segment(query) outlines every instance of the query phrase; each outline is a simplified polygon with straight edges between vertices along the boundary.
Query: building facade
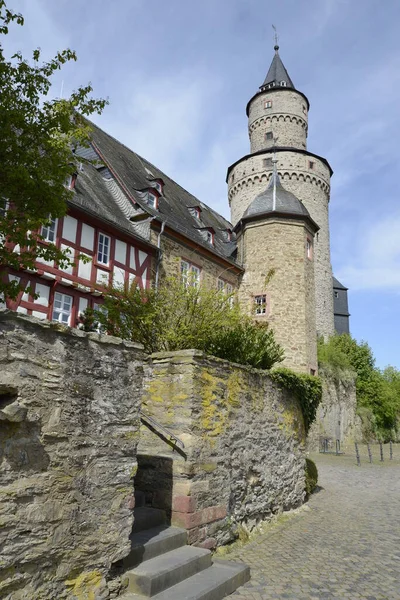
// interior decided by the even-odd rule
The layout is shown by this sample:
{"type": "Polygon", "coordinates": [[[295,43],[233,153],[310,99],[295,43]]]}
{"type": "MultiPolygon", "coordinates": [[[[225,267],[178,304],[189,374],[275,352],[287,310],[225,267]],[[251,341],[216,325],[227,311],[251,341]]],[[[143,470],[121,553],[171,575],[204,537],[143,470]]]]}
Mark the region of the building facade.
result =
{"type": "Polygon", "coordinates": [[[61,270],[55,263],[37,262],[35,272],[9,272],[7,277],[18,279],[30,292],[22,292],[15,301],[7,300],[7,306],[16,311],[74,326],[78,325],[80,316],[87,307],[97,308],[108,284],[137,284],[144,289],[170,275],[176,275],[195,285],[203,283],[228,293],[235,292],[239,302],[256,320],[269,322],[285,351],[284,365],[304,372],[315,373],[317,369],[316,343],[318,334],[328,336],[334,333],[332,274],[330,261],[328,209],[331,169],[327,160],[307,151],[307,135],[309,102],[303,93],[296,90],[281,60],[276,46],[273,60],[264,83],[248,104],[250,153],[229,167],[227,178],[232,224],[184,189],[157,168],[93,124],[90,147],[77,149],[75,153],[81,164],[70,185],[71,193],[67,216],[42,227],[43,244],[53,243],[70,253],[75,265],[61,270]]]}

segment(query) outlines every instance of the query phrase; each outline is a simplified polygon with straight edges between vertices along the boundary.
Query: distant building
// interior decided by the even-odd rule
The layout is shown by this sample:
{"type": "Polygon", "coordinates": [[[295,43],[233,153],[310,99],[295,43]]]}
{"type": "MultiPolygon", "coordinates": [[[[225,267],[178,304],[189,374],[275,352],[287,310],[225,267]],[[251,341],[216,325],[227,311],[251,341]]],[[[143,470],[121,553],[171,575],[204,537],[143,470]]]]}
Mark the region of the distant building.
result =
{"type": "Polygon", "coordinates": [[[350,333],[349,322],[350,314],[348,310],[348,289],[344,286],[333,276],[333,292],[334,314],[334,320],[335,330],[337,334],[350,333]]]}
{"type": "Polygon", "coordinates": [[[78,325],[81,313],[88,307],[95,308],[102,302],[102,292],[107,284],[136,284],[145,289],[165,276],[177,275],[189,285],[207,284],[227,293],[235,292],[240,303],[256,320],[269,322],[285,351],[285,366],[307,373],[317,373],[317,335],[331,336],[336,331],[348,331],[347,289],[336,280],[332,296],[332,271],[330,257],[328,208],[332,170],[327,160],[307,150],[309,100],[303,93],[296,89],[281,60],[277,47],[265,80],[247,106],[250,152],[228,168],[227,181],[232,224],[183,188],[152,164],[94,125],[90,148],[77,148],[76,155],[88,160],[70,182],[72,193],[67,216],[42,228],[43,243],[52,242],[62,249],[70,249],[75,265],[61,270],[57,264],[38,261],[34,272],[9,272],[9,277],[17,279],[32,290],[7,303],[7,307],[22,313],[74,326],[78,325]],[[90,258],[90,263],[78,258],[83,254],[90,258]]]}

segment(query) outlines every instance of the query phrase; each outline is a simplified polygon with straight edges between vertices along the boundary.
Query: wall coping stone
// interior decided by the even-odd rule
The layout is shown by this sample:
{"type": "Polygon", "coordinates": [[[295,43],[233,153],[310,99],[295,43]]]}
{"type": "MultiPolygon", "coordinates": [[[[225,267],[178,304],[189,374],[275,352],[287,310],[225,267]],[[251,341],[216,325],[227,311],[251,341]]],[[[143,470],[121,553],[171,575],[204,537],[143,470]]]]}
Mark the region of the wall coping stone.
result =
{"type": "Polygon", "coordinates": [[[95,332],[87,332],[51,321],[40,319],[29,315],[25,315],[17,313],[8,309],[0,309],[0,323],[3,321],[14,321],[15,323],[22,322],[31,324],[35,326],[39,326],[43,329],[52,330],[57,333],[64,335],[68,335],[72,337],[86,338],[90,341],[94,341],[102,344],[111,345],[120,345],[130,349],[134,349],[142,351],[144,348],[142,344],[136,343],[113,336],[102,334],[95,332]]]}

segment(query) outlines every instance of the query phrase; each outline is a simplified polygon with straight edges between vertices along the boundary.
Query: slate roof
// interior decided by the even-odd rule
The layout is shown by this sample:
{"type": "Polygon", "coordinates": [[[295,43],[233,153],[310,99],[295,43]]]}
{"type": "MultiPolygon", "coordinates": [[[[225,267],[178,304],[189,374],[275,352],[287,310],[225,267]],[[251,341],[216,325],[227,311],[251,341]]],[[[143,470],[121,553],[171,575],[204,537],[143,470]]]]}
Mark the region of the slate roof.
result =
{"type": "MultiPolygon", "coordinates": [[[[227,237],[227,230],[233,230],[231,223],[187,191],[151,163],[134,152],[92,123],[90,123],[92,130],[91,136],[93,148],[100,157],[100,162],[96,166],[85,163],[82,172],[78,173],[75,198],[70,202],[113,223],[120,228],[137,236],[138,226],[129,220],[128,212],[131,211],[133,218],[138,214],[155,218],[202,247],[230,262],[235,262],[236,245],[234,233],[230,243],[227,237]],[[160,178],[163,183],[163,192],[158,202],[157,210],[147,204],[143,191],[156,186],[154,182],[160,178]],[[106,178],[108,174],[121,184],[125,193],[124,204],[121,198],[116,198],[115,190],[111,190],[106,178]],[[203,233],[209,228],[214,229],[214,246],[207,242],[203,233]],[[188,210],[192,207],[199,207],[201,211],[200,221],[188,210]],[[104,177],[105,166],[107,171],[104,177]],[[127,203],[126,195],[129,199],[127,203]]],[[[92,150],[81,150],[82,155],[86,157],[92,150]]]]}
{"type": "Polygon", "coordinates": [[[256,196],[243,215],[242,220],[248,220],[258,216],[265,216],[270,214],[279,213],[280,215],[297,216],[303,217],[310,221],[318,228],[318,227],[311,218],[307,209],[301,201],[293,194],[285,189],[282,185],[278,173],[273,173],[269,183],[267,189],[256,196]],[[274,183],[276,188],[276,194],[275,209],[273,199],[274,187],[274,183]]]}
{"type": "Polygon", "coordinates": [[[279,52],[279,46],[275,46],[275,54],[265,79],[260,89],[262,89],[272,83],[273,83],[277,86],[280,86],[282,81],[284,81],[287,87],[295,89],[295,87],[280,57],[279,52]]]}
{"type": "Polygon", "coordinates": [[[342,284],[334,277],[333,278],[333,288],[336,289],[347,290],[349,289],[342,284]]]}

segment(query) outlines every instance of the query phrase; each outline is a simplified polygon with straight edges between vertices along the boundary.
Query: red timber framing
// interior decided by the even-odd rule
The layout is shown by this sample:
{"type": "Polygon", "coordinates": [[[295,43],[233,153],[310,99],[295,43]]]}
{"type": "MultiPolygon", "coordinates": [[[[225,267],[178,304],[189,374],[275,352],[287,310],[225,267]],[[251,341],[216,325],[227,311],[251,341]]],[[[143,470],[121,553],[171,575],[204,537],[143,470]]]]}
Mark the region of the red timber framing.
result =
{"type": "Polygon", "coordinates": [[[18,279],[25,289],[29,287],[32,292],[21,292],[16,300],[7,300],[6,305],[9,309],[44,319],[53,320],[56,300],[59,308],[60,302],[65,300],[64,313],[69,312],[68,324],[73,327],[77,326],[80,314],[87,308],[102,303],[102,289],[111,283],[118,284],[131,284],[135,282],[142,288],[149,288],[151,279],[151,264],[155,248],[113,227],[96,218],[72,208],[67,216],[57,221],[55,245],[59,248],[70,249],[74,266],[61,270],[53,262],[46,264],[37,260],[35,273],[9,271],[8,278],[18,279]],[[106,262],[98,262],[99,239],[101,234],[108,238],[106,262]],[[91,260],[86,263],[76,257],[86,255],[91,260]],[[35,299],[33,294],[39,294],[39,298],[35,299]]]}

